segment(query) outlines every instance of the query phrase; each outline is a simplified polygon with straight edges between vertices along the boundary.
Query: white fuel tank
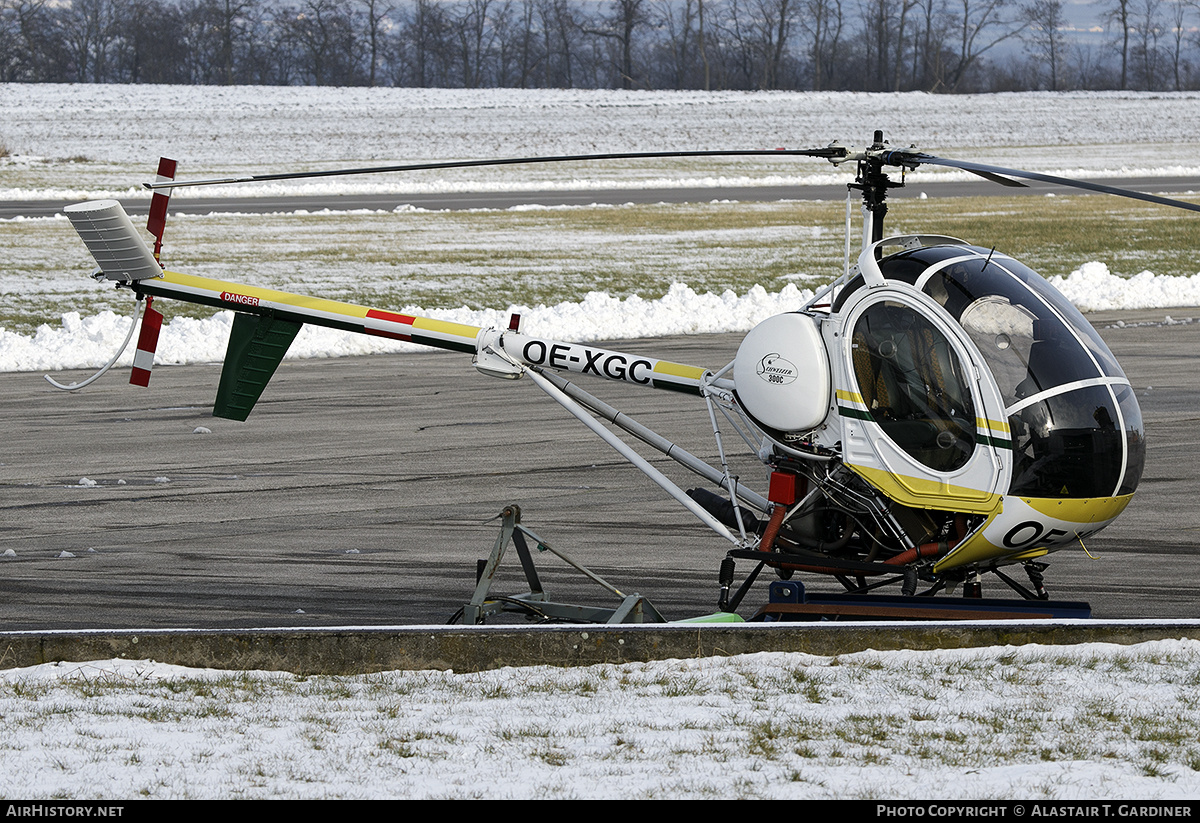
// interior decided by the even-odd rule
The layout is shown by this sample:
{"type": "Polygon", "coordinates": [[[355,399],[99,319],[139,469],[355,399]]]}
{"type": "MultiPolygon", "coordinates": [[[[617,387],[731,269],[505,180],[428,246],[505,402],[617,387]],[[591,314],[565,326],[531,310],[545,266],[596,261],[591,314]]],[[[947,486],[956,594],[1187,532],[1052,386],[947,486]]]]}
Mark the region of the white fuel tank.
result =
{"type": "Polygon", "coordinates": [[[830,401],[831,383],[829,358],[816,321],[805,314],[789,313],[768,318],[750,331],[740,345],[734,364],[734,378],[738,399],[749,414],[766,426],[784,432],[804,432],[815,428],[827,417],[830,401]]]}

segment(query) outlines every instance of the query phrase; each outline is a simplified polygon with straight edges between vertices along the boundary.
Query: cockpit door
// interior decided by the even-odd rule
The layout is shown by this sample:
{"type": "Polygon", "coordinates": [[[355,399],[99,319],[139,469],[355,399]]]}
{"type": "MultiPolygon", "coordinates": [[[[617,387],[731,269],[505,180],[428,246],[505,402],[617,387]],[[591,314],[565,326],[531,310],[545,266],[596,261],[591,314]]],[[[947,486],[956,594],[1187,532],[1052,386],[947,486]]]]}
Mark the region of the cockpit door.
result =
{"type": "Polygon", "coordinates": [[[838,380],[837,405],[842,422],[844,462],[894,501],[911,507],[985,513],[993,511],[1007,489],[1012,460],[1011,441],[1000,394],[979,350],[934,300],[906,283],[895,282],[862,291],[843,306],[838,380]]]}

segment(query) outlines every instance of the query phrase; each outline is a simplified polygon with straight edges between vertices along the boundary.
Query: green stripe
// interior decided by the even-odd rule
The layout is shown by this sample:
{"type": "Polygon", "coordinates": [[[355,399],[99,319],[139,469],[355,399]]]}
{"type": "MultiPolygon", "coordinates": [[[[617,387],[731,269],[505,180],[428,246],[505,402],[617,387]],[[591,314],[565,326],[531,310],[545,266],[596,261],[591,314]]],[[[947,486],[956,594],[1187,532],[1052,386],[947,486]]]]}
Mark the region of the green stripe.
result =
{"type": "Polygon", "coordinates": [[[699,385],[692,385],[676,383],[660,378],[652,379],[652,387],[691,395],[702,396],[699,385]]]}
{"type": "Polygon", "coordinates": [[[871,414],[867,411],[848,407],[838,406],[839,415],[868,421],[873,421],[871,414]]]}
{"type": "MultiPolygon", "coordinates": [[[[976,431],[976,441],[997,448],[1012,450],[1014,449],[1012,440],[976,431]]],[[[873,416],[867,411],[838,405],[838,412],[842,416],[867,421],[875,422],[873,416]]]]}
{"type": "Polygon", "coordinates": [[[977,432],[976,438],[978,442],[981,442],[992,446],[998,448],[1013,450],[1014,446],[1011,440],[983,434],[977,432]]]}
{"type": "Polygon", "coordinates": [[[426,336],[414,331],[410,336],[411,342],[431,347],[462,352],[472,354],[476,354],[476,347],[474,343],[467,344],[454,341],[450,341],[426,336]]]}

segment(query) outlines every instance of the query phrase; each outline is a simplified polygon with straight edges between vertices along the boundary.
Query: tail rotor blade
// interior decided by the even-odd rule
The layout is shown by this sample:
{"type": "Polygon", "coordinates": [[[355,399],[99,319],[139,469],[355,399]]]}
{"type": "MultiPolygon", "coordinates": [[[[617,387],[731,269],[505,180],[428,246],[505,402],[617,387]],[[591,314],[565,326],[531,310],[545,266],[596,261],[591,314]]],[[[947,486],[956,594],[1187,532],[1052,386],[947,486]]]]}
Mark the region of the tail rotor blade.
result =
{"type": "MultiPolygon", "coordinates": [[[[160,259],[161,251],[167,216],[167,211],[170,195],[170,188],[166,187],[165,191],[154,191],[147,221],[147,229],[155,238],[153,249],[153,255],[156,260],[160,259]]],[[[177,164],[175,160],[161,157],[158,165],[156,184],[168,184],[172,182],[176,172],[177,164]]]]}
{"type": "Polygon", "coordinates": [[[133,385],[148,387],[154,362],[155,354],[164,317],[160,312],[152,307],[153,297],[147,297],[142,323],[129,382],[133,385]]]}

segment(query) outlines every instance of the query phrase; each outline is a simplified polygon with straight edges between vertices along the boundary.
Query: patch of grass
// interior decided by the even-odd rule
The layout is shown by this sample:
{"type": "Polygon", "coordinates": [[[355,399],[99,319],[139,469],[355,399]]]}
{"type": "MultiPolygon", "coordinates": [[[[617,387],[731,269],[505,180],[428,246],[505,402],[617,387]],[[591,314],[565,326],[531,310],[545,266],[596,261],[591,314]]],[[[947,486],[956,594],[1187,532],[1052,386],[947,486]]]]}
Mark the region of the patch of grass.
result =
{"type": "Polygon", "coordinates": [[[410,758],[417,757],[419,753],[409,740],[402,738],[385,738],[379,742],[378,747],[382,750],[399,757],[404,758],[410,758]]]}
{"type": "MultiPolygon", "coordinates": [[[[745,293],[757,284],[774,293],[790,284],[812,289],[842,273],[842,207],[828,202],[726,203],[636,205],[524,211],[171,217],[163,259],[174,270],[384,308],[492,308],[582,301],[592,290],[656,300],[677,282],[699,291],[745,293]]],[[[896,199],[889,214],[887,232],[938,232],[1011,254],[1046,276],[1065,275],[1091,259],[1106,263],[1115,274],[1132,275],[1146,269],[1162,275],[1190,275],[1200,271],[1200,222],[1179,210],[1099,196],[896,199]]],[[[108,309],[127,314],[130,295],[87,278],[94,265],[69,225],[63,220],[0,221],[0,290],[5,296],[0,326],[23,335],[73,309],[86,316],[108,309]]],[[[165,303],[168,318],[210,316],[213,310],[181,303],[165,303]]]]}
{"type": "Polygon", "coordinates": [[[657,684],[661,686],[661,692],[664,697],[680,697],[699,696],[709,693],[709,687],[703,684],[701,680],[694,676],[674,676],[661,678],[657,684]]]}
{"type": "Polygon", "coordinates": [[[876,716],[850,715],[843,721],[838,723],[834,728],[834,734],[837,738],[854,745],[865,746],[875,746],[889,740],[892,732],[887,719],[876,716]]]}
{"type": "Polygon", "coordinates": [[[484,686],[480,692],[480,696],[485,699],[509,699],[512,695],[511,689],[502,684],[497,683],[484,686]]]}
{"type": "Polygon", "coordinates": [[[547,745],[535,751],[533,756],[551,766],[560,767],[566,765],[570,759],[566,752],[556,747],[547,745]]]}
{"type": "Polygon", "coordinates": [[[747,749],[752,755],[769,759],[774,759],[779,752],[780,738],[785,736],[786,732],[783,727],[772,720],[767,720],[751,724],[748,730],[747,749]]]}
{"type": "Polygon", "coordinates": [[[499,738],[506,741],[513,741],[531,738],[549,738],[554,735],[554,731],[548,727],[537,725],[526,725],[528,726],[517,727],[507,726],[501,729],[496,733],[499,738]]]}
{"type": "Polygon", "coordinates": [[[1191,275],[1200,271],[1200,259],[1193,250],[1200,248],[1200,224],[1188,212],[1119,198],[1096,196],[935,199],[905,202],[892,208],[889,233],[935,230],[1012,255],[1045,276],[1065,276],[1085,261],[1096,260],[1106,263],[1115,274],[1132,275],[1146,269],[1161,275],[1191,275]]]}
{"type": "Polygon", "coordinates": [[[1170,774],[1169,770],[1165,769],[1158,762],[1150,762],[1141,764],[1140,770],[1144,776],[1154,779],[1162,779],[1168,777],[1170,774]]]}

